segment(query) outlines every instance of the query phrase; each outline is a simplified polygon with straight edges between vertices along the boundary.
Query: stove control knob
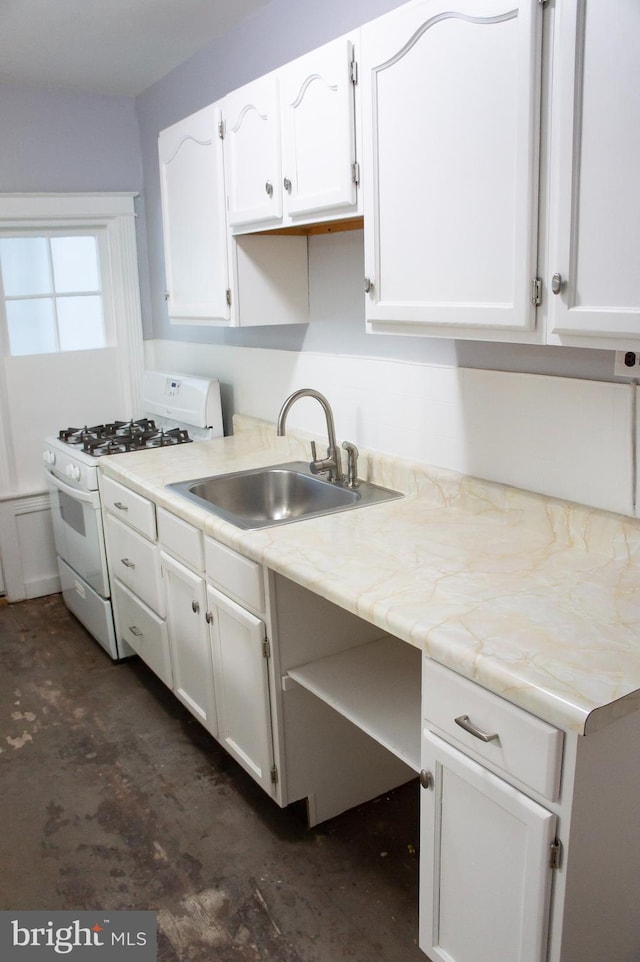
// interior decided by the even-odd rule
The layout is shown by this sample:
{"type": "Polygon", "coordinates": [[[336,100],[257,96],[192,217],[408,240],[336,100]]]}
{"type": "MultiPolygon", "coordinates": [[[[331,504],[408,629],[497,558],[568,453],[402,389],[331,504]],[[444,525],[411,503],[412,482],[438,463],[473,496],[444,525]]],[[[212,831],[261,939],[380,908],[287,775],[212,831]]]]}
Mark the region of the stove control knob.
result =
{"type": "Polygon", "coordinates": [[[76,482],[80,480],[81,472],[79,466],[72,464],[68,464],[65,470],[66,475],[72,480],[76,482]]]}
{"type": "Polygon", "coordinates": [[[43,460],[46,464],[50,465],[54,465],[56,460],[56,456],[54,452],[48,449],[43,452],[43,460]]]}

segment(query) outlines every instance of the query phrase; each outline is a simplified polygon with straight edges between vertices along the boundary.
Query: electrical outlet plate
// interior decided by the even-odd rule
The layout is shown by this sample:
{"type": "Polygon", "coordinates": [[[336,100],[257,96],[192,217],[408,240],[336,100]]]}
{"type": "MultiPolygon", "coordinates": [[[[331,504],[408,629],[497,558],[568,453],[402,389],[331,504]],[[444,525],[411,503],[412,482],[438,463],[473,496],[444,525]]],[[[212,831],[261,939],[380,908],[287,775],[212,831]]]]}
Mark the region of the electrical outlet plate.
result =
{"type": "Polygon", "coordinates": [[[615,353],[614,375],[620,377],[631,379],[640,379],[640,352],[629,351],[623,352],[619,351],[615,353]]]}

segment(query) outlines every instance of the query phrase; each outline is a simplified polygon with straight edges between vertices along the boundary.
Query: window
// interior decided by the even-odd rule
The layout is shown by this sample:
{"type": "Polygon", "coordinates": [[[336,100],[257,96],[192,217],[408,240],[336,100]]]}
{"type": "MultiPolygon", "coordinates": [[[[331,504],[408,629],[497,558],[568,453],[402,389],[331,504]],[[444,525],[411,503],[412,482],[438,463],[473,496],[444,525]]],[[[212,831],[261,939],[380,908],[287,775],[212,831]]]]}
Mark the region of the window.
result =
{"type": "Polygon", "coordinates": [[[16,356],[102,348],[107,346],[99,250],[99,237],[98,233],[24,231],[10,235],[0,233],[0,277],[10,355],[16,356]]]}

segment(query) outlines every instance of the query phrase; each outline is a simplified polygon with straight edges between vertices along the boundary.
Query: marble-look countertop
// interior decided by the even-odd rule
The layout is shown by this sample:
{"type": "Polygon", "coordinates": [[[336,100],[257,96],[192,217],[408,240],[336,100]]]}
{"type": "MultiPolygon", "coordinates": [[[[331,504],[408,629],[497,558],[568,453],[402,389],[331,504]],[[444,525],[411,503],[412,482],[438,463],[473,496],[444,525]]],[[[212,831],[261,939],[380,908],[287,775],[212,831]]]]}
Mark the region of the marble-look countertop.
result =
{"type": "Polygon", "coordinates": [[[402,499],[313,519],[251,531],[241,530],[164,487],[169,483],[293,460],[311,459],[307,437],[276,438],[273,425],[236,416],[234,437],[101,458],[101,470],[195,525],[218,540],[427,653],[431,658],[565,730],[587,734],[640,707],[640,523],[623,517],[450,472],[371,453],[360,454],[359,476],[406,493],[402,499]]]}

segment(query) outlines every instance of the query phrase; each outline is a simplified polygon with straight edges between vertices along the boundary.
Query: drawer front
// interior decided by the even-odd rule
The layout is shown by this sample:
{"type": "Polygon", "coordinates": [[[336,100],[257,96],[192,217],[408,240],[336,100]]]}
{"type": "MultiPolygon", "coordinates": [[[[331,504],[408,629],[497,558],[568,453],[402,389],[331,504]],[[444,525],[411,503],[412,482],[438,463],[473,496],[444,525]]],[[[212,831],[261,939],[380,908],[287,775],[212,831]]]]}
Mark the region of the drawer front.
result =
{"type": "Polygon", "coordinates": [[[110,512],[140,532],[146,537],[152,540],[156,540],[156,519],[154,503],[110,478],[101,476],[100,481],[100,490],[103,506],[110,512]]]}
{"type": "Polygon", "coordinates": [[[106,529],[107,551],[110,573],[160,615],[164,615],[165,608],[158,547],[147,540],[135,531],[111,515],[106,515],[106,529]]]}
{"type": "Polygon", "coordinates": [[[426,726],[480,761],[488,762],[499,774],[528,786],[550,800],[555,801],[559,795],[563,737],[563,732],[465,678],[425,657],[423,661],[423,719],[426,726]],[[481,733],[489,737],[488,741],[481,740],[481,733]]]}
{"type": "Polygon", "coordinates": [[[161,546],[178,558],[199,572],[204,571],[204,561],[203,538],[201,531],[189,523],[160,507],[157,510],[158,535],[161,546]]]}
{"type": "Polygon", "coordinates": [[[259,613],[264,612],[264,594],[263,571],[261,566],[207,536],[205,542],[205,565],[207,577],[224,592],[243,605],[259,613]]]}
{"type": "Polygon", "coordinates": [[[118,638],[124,640],[146,663],[168,687],[173,688],[173,680],[167,629],[165,621],[133,595],[129,590],[116,580],[114,581],[113,596],[115,619],[118,638]]]}

